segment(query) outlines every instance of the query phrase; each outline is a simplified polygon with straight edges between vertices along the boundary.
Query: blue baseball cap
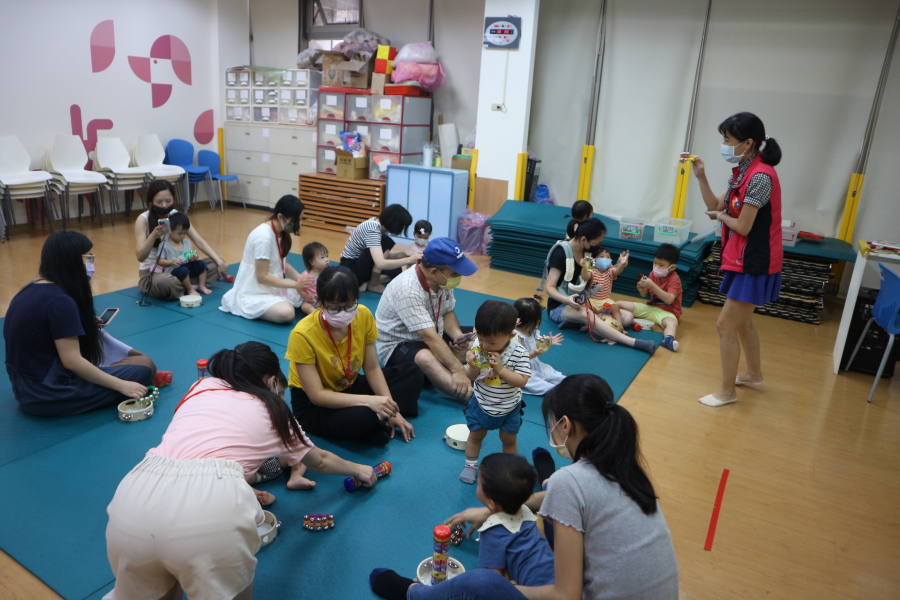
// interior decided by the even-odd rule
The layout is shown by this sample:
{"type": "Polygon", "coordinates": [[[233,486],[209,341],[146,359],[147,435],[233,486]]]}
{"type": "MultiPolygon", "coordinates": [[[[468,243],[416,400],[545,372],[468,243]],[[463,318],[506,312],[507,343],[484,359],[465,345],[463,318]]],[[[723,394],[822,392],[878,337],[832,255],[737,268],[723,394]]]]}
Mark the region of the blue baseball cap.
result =
{"type": "Polygon", "coordinates": [[[478,269],[476,265],[465,256],[458,242],[448,237],[440,237],[430,240],[425,248],[423,255],[424,260],[431,265],[440,266],[447,266],[457,273],[464,276],[469,276],[475,273],[478,269]]]}

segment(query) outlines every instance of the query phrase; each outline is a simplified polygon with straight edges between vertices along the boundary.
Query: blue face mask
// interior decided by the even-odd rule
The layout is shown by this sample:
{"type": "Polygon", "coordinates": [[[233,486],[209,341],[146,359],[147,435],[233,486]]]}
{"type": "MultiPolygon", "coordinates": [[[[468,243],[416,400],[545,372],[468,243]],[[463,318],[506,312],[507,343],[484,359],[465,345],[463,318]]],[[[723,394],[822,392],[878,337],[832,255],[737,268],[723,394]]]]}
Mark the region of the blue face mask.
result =
{"type": "Polygon", "coordinates": [[[608,270],[611,266],[612,262],[610,258],[598,258],[595,262],[596,266],[600,271],[604,271],[608,270]]]}
{"type": "Polygon", "coordinates": [[[92,279],[92,277],[95,271],[95,266],[91,263],[86,263],[85,266],[86,271],[89,279],[92,279]]]}
{"type": "Polygon", "coordinates": [[[735,155],[735,148],[738,146],[729,146],[725,144],[721,144],[721,154],[726,161],[730,163],[735,164],[739,163],[742,159],[744,155],[735,155]]]}

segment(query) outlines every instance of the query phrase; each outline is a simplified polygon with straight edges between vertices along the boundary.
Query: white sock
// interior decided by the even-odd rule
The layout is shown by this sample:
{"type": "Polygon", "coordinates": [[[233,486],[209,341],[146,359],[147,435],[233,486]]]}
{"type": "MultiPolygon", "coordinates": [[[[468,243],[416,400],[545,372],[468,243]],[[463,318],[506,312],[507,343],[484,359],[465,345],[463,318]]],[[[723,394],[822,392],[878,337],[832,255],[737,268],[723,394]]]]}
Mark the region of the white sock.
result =
{"type": "Polygon", "coordinates": [[[711,394],[699,399],[699,402],[705,405],[712,407],[718,407],[726,405],[731,403],[735,403],[737,398],[732,399],[727,401],[723,401],[719,400],[712,394],[711,394]]]}

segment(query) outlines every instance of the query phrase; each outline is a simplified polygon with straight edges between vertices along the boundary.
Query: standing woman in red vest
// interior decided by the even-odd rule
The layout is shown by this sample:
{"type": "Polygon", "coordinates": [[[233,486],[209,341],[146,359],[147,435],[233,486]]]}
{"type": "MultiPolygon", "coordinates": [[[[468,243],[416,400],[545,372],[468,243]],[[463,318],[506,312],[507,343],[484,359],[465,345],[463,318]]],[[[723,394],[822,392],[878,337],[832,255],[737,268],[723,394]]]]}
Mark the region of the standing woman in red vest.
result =
{"type": "Polygon", "coordinates": [[[754,114],[743,112],[729,117],[719,125],[718,130],[724,137],[721,152],[723,158],[734,165],[726,190],[716,196],[706,178],[704,162],[699,158],[694,159],[693,166],[709,216],[722,222],[722,268],[724,275],[720,290],[727,298],[717,322],[722,364],[722,383],[719,390],[700,399],[701,403],[714,408],[737,401],[736,385],[763,386],[759,337],[752,320],[754,308],[779,299],[783,253],[781,237],[781,186],[774,167],[779,164],[782,154],[780,147],[774,139],[766,136],[763,122],[754,114]],[[747,371],[741,375],[737,373],[742,346],[746,357],[747,371]]]}

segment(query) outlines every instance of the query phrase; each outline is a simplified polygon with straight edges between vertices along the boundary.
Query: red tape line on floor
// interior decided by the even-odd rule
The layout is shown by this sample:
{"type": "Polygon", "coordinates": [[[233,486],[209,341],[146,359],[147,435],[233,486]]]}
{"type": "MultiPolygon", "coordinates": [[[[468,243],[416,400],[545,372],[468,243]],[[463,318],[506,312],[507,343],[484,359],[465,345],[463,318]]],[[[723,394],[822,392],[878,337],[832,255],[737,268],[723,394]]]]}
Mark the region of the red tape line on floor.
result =
{"type": "Polygon", "coordinates": [[[705,551],[710,551],[712,547],[719,515],[725,488],[730,471],[728,469],[724,469],[720,482],[712,514],[706,542],[704,548],[705,551]]]}

